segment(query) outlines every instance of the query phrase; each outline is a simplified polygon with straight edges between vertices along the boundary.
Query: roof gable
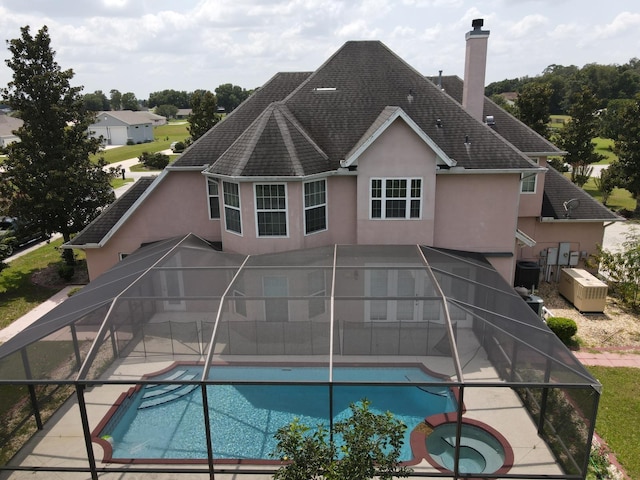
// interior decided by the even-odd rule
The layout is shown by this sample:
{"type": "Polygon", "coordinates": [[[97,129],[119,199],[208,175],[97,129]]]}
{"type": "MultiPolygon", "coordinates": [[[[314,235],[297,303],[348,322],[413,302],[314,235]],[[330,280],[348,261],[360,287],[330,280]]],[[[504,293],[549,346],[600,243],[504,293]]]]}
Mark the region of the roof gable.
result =
{"type": "Polygon", "coordinates": [[[361,139],[347,155],[344,161],[340,162],[342,167],[348,167],[356,163],[359,157],[396,119],[402,119],[431,149],[435,151],[437,159],[437,164],[446,165],[450,167],[455,166],[456,162],[448,157],[432,139],[426,135],[408,115],[399,107],[394,107],[390,106],[385,108],[361,139]]]}

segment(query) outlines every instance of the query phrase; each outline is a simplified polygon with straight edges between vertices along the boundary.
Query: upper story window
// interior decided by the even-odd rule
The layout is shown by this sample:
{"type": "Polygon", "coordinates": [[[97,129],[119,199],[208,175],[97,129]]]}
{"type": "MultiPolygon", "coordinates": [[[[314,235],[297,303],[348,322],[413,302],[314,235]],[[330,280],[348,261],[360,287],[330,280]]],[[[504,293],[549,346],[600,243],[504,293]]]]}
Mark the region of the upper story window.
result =
{"type": "Polygon", "coordinates": [[[286,190],[285,184],[255,184],[256,214],[258,236],[287,236],[287,213],[286,190]]]}
{"type": "Polygon", "coordinates": [[[371,179],[371,218],[376,219],[417,219],[421,217],[422,190],[422,179],[418,178],[385,178],[377,179],[371,179]]]}
{"type": "Polygon", "coordinates": [[[304,210],[305,234],[309,234],[315,232],[327,230],[326,179],[304,183],[304,210]]]}
{"type": "Polygon", "coordinates": [[[207,179],[207,191],[209,207],[209,219],[220,219],[219,196],[219,185],[217,180],[207,179]]]}
{"type": "MultiPolygon", "coordinates": [[[[520,193],[535,193],[537,184],[537,173],[527,172],[529,173],[521,173],[521,180],[520,193]]],[[[530,159],[537,164],[539,163],[538,159],[530,159]]]]}
{"type": "Polygon", "coordinates": [[[235,183],[223,182],[224,207],[225,217],[225,224],[227,230],[235,233],[242,234],[240,202],[239,189],[239,185],[235,183]]]}

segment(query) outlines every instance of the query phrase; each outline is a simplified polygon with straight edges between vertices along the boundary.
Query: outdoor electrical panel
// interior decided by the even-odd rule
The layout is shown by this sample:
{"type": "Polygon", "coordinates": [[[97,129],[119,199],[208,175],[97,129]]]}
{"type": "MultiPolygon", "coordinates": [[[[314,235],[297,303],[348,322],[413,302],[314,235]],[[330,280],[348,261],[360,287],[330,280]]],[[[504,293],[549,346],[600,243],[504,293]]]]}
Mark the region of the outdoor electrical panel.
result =
{"type": "Polygon", "coordinates": [[[548,247],[547,252],[546,265],[557,265],[558,261],[558,248],[556,247],[548,247]]]}
{"type": "Polygon", "coordinates": [[[577,266],[580,258],[580,252],[576,251],[572,251],[570,252],[569,261],[569,266],[573,267],[577,266]]]}
{"type": "Polygon", "coordinates": [[[564,242],[559,244],[558,255],[558,259],[557,264],[562,266],[569,265],[570,257],[570,250],[571,244],[568,242],[564,242]]]}

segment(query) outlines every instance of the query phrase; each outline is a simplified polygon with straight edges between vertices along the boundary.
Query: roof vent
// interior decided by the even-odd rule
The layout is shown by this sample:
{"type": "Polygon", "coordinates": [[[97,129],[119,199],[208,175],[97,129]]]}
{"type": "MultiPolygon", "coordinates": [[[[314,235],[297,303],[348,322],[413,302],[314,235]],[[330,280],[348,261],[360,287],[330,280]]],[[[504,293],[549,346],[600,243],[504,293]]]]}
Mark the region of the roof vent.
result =
{"type": "Polygon", "coordinates": [[[493,115],[487,115],[485,119],[485,123],[489,126],[495,126],[496,123],[493,115]]]}
{"type": "Polygon", "coordinates": [[[439,118],[437,118],[436,121],[436,127],[439,128],[443,128],[442,120],[439,118]]]}
{"type": "Polygon", "coordinates": [[[337,88],[335,87],[317,87],[313,89],[314,94],[315,93],[328,93],[337,91],[337,88]]]}

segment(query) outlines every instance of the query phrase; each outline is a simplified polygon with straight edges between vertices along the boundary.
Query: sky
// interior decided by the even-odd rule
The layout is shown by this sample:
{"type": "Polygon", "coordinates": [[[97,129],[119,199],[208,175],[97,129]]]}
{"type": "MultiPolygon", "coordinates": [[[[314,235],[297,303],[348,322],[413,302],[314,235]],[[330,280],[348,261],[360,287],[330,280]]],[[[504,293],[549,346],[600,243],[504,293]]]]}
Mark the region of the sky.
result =
{"type": "Polygon", "coordinates": [[[0,60],[0,88],[11,81],[13,73],[4,62],[9,56],[5,41],[20,37],[20,28],[29,25],[33,35],[46,24],[59,67],[75,71],[71,86],[84,86],[83,94],[101,90],[108,95],[111,89],[134,93],[138,99],[148,99],[149,93],[169,89],[191,92],[199,88],[214,91],[219,84],[230,83],[249,89],[257,88],[280,71],[314,71],[348,40],[379,40],[423,74],[435,77],[441,69],[444,75],[464,76],[465,35],[475,18],[484,18],[484,29],[490,31],[486,83],[512,78],[540,75],[548,65],[623,64],[640,55],[640,2],[636,0],[494,0],[475,1],[464,0],[0,0],[0,60]]]}

